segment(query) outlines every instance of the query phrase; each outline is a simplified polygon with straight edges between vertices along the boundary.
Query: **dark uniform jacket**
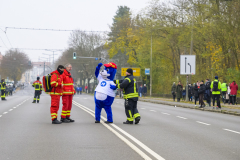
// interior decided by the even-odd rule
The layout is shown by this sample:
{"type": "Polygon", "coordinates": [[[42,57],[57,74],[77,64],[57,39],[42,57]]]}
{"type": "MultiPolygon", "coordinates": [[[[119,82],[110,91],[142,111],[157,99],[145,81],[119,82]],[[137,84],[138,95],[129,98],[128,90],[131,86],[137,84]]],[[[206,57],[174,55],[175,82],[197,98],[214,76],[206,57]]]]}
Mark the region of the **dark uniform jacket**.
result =
{"type": "Polygon", "coordinates": [[[5,82],[1,82],[0,84],[1,90],[6,90],[6,83],[5,82]]]}
{"type": "Polygon", "coordinates": [[[117,85],[117,86],[119,89],[123,89],[124,99],[133,99],[134,101],[138,101],[138,94],[136,85],[136,81],[134,77],[131,75],[127,76],[123,79],[125,80],[117,80],[115,81],[117,85]]]}
{"type": "Polygon", "coordinates": [[[206,88],[205,84],[200,84],[200,89],[198,90],[198,94],[204,94],[206,89],[206,88]]]}

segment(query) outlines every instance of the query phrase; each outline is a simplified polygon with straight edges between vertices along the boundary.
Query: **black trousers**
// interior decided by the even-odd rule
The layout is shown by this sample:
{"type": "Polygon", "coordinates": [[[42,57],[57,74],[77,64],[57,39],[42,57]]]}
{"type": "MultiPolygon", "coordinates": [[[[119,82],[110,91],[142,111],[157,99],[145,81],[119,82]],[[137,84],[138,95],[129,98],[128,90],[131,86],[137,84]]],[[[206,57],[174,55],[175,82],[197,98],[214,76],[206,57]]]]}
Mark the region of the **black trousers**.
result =
{"type": "Polygon", "coordinates": [[[125,111],[127,118],[128,121],[132,121],[136,118],[141,116],[140,115],[137,108],[137,101],[135,101],[132,99],[125,99],[125,111]]]}
{"type": "Polygon", "coordinates": [[[235,105],[236,101],[236,96],[234,95],[235,96],[230,96],[231,100],[232,100],[232,104],[235,105]]]}
{"type": "Polygon", "coordinates": [[[38,100],[37,101],[38,103],[40,99],[40,95],[41,91],[39,90],[40,91],[36,90],[38,91],[35,90],[34,101],[38,100]]]}
{"type": "Polygon", "coordinates": [[[173,100],[175,101],[176,96],[177,95],[173,94],[173,100]]]}
{"type": "Polygon", "coordinates": [[[220,94],[212,94],[213,102],[213,108],[215,105],[215,99],[217,99],[217,105],[220,109],[221,108],[220,101],[220,94]]]}
{"type": "Polygon", "coordinates": [[[6,97],[5,92],[7,90],[1,90],[1,99],[4,100],[5,100],[5,95],[6,97]]]}
{"type": "Polygon", "coordinates": [[[204,99],[203,101],[204,97],[204,93],[200,94],[199,95],[199,102],[201,106],[204,105],[204,99]]]}

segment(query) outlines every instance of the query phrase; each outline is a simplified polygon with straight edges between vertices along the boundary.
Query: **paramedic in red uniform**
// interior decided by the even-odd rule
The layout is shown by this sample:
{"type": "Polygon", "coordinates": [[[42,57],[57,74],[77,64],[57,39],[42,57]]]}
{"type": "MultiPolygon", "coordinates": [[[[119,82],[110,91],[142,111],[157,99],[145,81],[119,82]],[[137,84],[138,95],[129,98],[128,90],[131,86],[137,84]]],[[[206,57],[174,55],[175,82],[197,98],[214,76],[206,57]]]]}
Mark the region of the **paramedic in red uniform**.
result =
{"type": "Polygon", "coordinates": [[[51,73],[51,85],[52,89],[50,93],[51,99],[51,105],[50,109],[52,120],[52,124],[61,124],[61,122],[57,120],[58,112],[59,108],[60,98],[62,95],[62,75],[64,71],[64,66],[60,65],[59,65],[57,69],[51,73]]]}
{"type": "Polygon", "coordinates": [[[75,121],[70,118],[70,115],[72,107],[72,102],[73,96],[76,92],[73,85],[73,79],[70,72],[72,70],[72,66],[71,64],[67,64],[66,66],[65,64],[65,69],[63,75],[62,74],[63,82],[63,88],[62,105],[63,103],[61,118],[61,122],[66,123],[73,122],[75,121]]]}

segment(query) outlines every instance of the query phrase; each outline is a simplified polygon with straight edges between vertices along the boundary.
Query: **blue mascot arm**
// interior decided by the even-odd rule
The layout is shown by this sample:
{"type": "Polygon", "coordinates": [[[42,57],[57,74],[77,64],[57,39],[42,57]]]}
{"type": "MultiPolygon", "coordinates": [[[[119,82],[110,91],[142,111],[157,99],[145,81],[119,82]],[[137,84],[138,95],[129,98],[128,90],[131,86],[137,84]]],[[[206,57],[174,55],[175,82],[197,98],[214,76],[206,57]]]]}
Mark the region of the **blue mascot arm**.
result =
{"type": "Polygon", "coordinates": [[[116,85],[114,85],[110,84],[110,88],[113,90],[116,90],[117,89],[116,85]]]}
{"type": "Polygon", "coordinates": [[[96,68],[95,73],[96,79],[98,77],[99,73],[100,70],[102,65],[104,64],[101,63],[100,62],[96,68]]]}

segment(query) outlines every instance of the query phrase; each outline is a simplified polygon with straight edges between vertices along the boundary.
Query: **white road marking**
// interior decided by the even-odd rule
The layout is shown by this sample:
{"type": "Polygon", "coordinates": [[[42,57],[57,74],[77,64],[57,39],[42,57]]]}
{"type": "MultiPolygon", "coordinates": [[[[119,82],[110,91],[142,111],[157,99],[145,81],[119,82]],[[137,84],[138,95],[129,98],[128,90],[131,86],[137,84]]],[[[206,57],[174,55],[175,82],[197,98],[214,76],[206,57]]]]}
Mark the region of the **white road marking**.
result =
{"type": "Polygon", "coordinates": [[[240,132],[235,131],[228,129],[222,129],[224,130],[235,133],[240,134],[240,132]]]}
{"type": "Polygon", "coordinates": [[[203,123],[205,122],[195,121],[198,123],[206,125],[210,125],[212,124],[203,123]]]}
{"type": "MultiPolygon", "coordinates": [[[[113,127],[129,138],[136,143],[146,151],[157,159],[160,160],[164,160],[164,158],[159,155],[148,147],[134,137],[123,130],[114,124],[109,124],[113,127]]],[[[118,135],[113,132],[116,135],[132,148],[134,150],[141,156],[145,159],[150,159],[148,160],[152,159],[149,157],[139,149],[136,146],[126,139],[126,140],[126,141],[121,138],[124,138],[125,139],[124,137],[120,138],[118,135]]],[[[95,112],[88,108],[82,105],[77,103],[78,102],[73,101],[73,105],[74,103],[75,105],[89,113],[94,117],[96,116],[94,114],[95,112]]],[[[109,128],[107,129],[111,128],[114,132],[115,130],[110,127],[109,127],[110,126],[105,124],[104,126],[106,127],[107,125],[109,128]]],[[[105,117],[101,116],[102,119],[107,120],[105,117]]],[[[101,123],[103,124],[102,120],[101,123]]],[[[121,136],[120,133],[119,135],[121,136]]],[[[118,133],[117,131],[116,133],[118,133]]]]}
{"type": "Polygon", "coordinates": [[[162,112],[161,113],[166,115],[170,115],[170,114],[162,112]]]}
{"type": "Polygon", "coordinates": [[[3,116],[1,115],[0,115],[1,118],[3,116]]]}
{"type": "Polygon", "coordinates": [[[149,111],[156,112],[155,110],[151,110],[149,111]]]}
{"type": "Polygon", "coordinates": [[[9,112],[5,112],[2,114],[7,114],[9,112]]]}
{"type": "Polygon", "coordinates": [[[8,110],[10,111],[14,110],[12,109],[8,110]]]}
{"type": "Polygon", "coordinates": [[[18,107],[14,107],[12,108],[16,108],[18,107]]]}
{"type": "Polygon", "coordinates": [[[175,116],[182,119],[187,119],[187,118],[179,116],[175,116]]]}

